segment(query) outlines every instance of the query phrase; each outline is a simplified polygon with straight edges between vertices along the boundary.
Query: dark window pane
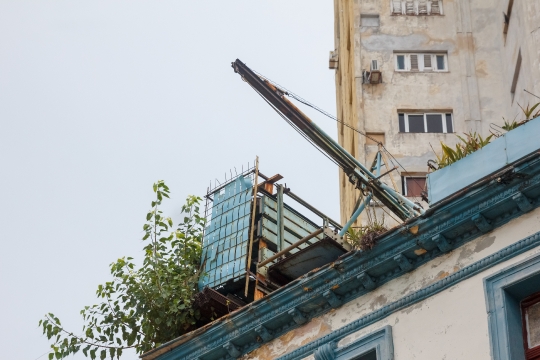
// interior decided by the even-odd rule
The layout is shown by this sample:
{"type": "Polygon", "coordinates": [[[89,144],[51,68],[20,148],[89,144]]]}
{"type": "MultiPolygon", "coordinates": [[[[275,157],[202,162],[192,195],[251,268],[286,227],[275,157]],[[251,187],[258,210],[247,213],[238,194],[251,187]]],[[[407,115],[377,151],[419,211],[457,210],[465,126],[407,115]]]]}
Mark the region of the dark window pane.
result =
{"type": "Polygon", "coordinates": [[[405,68],[405,56],[403,55],[398,55],[397,58],[397,66],[399,70],[404,70],[405,68]]]}
{"type": "Polygon", "coordinates": [[[427,132],[432,133],[443,133],[443,131],[442,114],[428,114],[427,116],[426,114],[427,126],[427,132]]]}
{"type": "Polygon", "coordinates": [[[454,132],[453,129],[452,118],[452,114],[446,114],[446,125],[447,131],[448,133],[452,133],[454,132]]]}
{"type": "Polygon", "coordinates": [[[421,133],[425,132],[424,123],[424,115],[408,115],[409,125],[409,132],[412,133],[421,133]]]}
{"type": "Polygon", "coordinates": [[[406,196],[409,197],[420,197],[422,192],[424,190],[426,182],[426,178],[424,177],[407,177],[406,179],[405,177],[406,192],[406,196]]]}
{"type": "Polygon", "coordinates": [[[355,360],[377,360],[376,350],[373,350],[368,353],[362,355],[354,359],[355,360]]]}
{"type": "Polygon", "coordinates": [[[437,55],[437,69],[440,70],[445,70],[444,56],[442,55],[437,55]]]}
{"type": "Polygon", "coordinates": [[[401,113],[399,115],[398,113],[399,121],[399,132],[405,132],[405,115],[401,113]]]}

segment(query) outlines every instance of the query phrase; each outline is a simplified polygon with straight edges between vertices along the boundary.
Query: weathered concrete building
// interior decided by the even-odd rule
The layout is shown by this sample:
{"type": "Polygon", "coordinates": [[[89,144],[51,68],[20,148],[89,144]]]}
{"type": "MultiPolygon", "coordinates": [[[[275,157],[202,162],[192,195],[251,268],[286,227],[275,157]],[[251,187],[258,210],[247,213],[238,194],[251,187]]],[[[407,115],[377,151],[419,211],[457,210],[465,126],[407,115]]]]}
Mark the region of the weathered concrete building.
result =
{"type": "MultiPolygon", "coordinates": [[[[402,167],[392,174],[397,185],[404,194],[417,197],[422,189],[427,170],[426,161],[435,158],[431,145],[438,152],[440,141],[451,145],[457,142],[455,134],[474,131],[486,137],[494,125],[503,125],[503,118],[512,120],[521,114],[518,104],[524,106],[537,100],[523,89],[540,96],[540,2],[535,0],[515,1],[507,0],[335,0],[335,51],[331,52],[330,67],[336,69],[337,117],[344,122],[338,125],[339,142],[363,163],[370,163],[377,148],[376,141],[381,141],[402,167]],[[363,136],[346,126],[350,125],[373,138],[363,136]]],[[[341,200],[341,216],[344,220],[352,213],[358,193],[342,172],[340,178],[341,200]]]]}

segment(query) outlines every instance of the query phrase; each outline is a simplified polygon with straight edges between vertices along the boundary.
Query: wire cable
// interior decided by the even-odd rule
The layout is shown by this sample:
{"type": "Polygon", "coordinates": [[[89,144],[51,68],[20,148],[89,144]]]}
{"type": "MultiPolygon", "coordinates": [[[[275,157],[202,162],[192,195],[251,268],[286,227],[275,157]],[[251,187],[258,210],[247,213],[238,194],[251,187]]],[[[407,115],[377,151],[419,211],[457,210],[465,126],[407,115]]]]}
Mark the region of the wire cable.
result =
{"type": "MultiPolygon", "coordinates": [[[[299,96],[276,82],[257,72],[253,70],[257,75],[283,90],[285,95],[287,95],[305,105],[310,107],[324,115],[358,133],[380,145],[389,156],[407,173],[409,173],[405,167],[392,155],[384,145],[384,144],[363,132],[332,115],[326,111],[320,108],[299,96]]],[[[411,179],[421,188],[422,188],[421,184],[413,178],[411,179]]],[[[416,196],[411,197],[418,202],[423,201],[416,196]]]]}

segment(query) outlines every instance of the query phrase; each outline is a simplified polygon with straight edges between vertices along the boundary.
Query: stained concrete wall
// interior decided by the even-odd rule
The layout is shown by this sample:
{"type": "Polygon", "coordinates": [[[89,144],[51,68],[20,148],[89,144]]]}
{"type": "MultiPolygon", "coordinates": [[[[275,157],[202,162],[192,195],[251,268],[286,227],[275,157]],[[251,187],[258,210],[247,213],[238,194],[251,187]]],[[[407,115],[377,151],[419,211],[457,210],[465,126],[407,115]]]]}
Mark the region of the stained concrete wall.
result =
{"type": "MultiPolygon", "coordinates": [[[[491,360],[483,278],[540,252],[539,246],[459,283],[442,292],[401,311],[395,312],[384,319],[361,330],[341,340],[338,346],[342,346],[386,325],[392,325],[395,360],[470,359],[491,360]]],[[[332,311],[262,346],[241,358],[245,360],[251,359],[266,360],[275,359],[344,326],[353,321],[411,293],[448,276],[462,268],[486,257],[513,243],[537,232],[540,219],[540,208],[511,221],[500,228],[494,230],[443,256],[439,257],[411,272],[387,283],[371,292],[332,311]]]]}
{"type": "MultiPolygon", "coordinates": [[[[427,173],[426,161],[435,158],[432,148],[439,150],[441,141],[449,145],[455,144],[458,140],[455,134],[399,133],[398,110],[439,110],[453,112],[455,133],[474,131],[487,136],[494,124],[500,126],[508,119],[520,118],[518,103],[524,105],[537,99],[522,90],[526,89],[540,96],[540,2],[534,0],[514,1],[507,37],[503,33],[503,13],[508,11],[508,0],[443,0],[444,15],[420,16],[391,16],[390,0],[335,0],[336,46],[340,63],[336,72],[337,110],[338,118],[364,132],[384,133],[386,147],[405,169],[392,173],[401,192],[401,175],[418,175],[427,173]],[[394,51],[443,52],[448,54],[448,72],[425,73],[395,72],[394,67],[394,51]],[[362,84],[362,70],[369,70],[373,58],[379,61],[383,77],[381,85],[362,84]],[[523,59],[514,98],[510,91],[519,50],[523,59]],[[361,14],[378,14],[381,26],[362,26],[361,14]]],[[[340,143],[363,163],[370,164],[377,150],[376,145],[366,145],[366,138],[338,123],[338,135],[340,143]]],[[[359,192],[354,190],[343,172],[340,172],[341,217],[343,222],[349,219],[359,192]]],[[[391,180],[385,177],[389,186],[391,180]]]]}

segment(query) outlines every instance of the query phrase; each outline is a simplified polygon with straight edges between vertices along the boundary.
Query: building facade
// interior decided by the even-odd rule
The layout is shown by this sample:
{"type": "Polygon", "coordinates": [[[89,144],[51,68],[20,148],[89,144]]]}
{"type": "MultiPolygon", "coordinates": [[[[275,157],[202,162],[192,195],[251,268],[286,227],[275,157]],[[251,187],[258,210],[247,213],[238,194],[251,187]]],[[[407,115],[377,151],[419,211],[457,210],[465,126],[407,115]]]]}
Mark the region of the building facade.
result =
{"type": "MultiPolygon", "coordinates": [[[[330,56],[330,68],[336,69],[337,115],[342,122],[338,124],[338,135],[340,143],[363,163],[370,164],[378,147],[376,142],[381,142],[396,159],[389,159],[399,168],[391,174],[397,188],[403,193],[420,201],[429,159],[435,159],[435,151],[440,152],[440,141],[453,146],[458,140],[455,135],[474,131],[485,137],[503,125],[504,120],[521,119],[520,107],[539,100],[529,93],[540,95],[540,2],[533,0],[520,1],[502,0],[335,0],[335,49],[330,56]],[[357,129],[370,137],[361,135],[349,127],[357,129]]],[[[359,195],[344,174],[340,173],[341,218],[346,219],[351,215],[359,195]]]]}

